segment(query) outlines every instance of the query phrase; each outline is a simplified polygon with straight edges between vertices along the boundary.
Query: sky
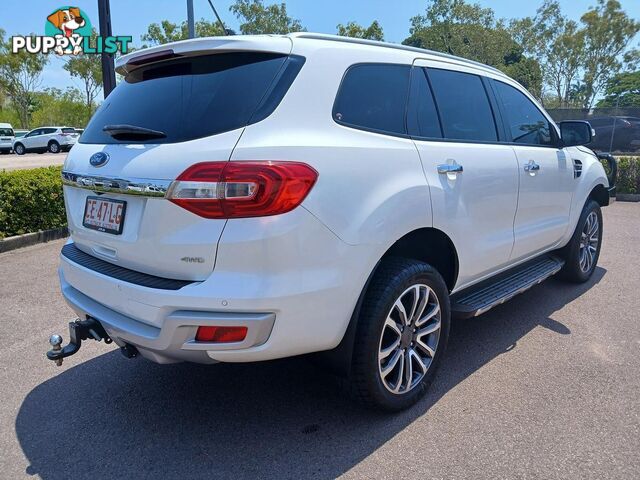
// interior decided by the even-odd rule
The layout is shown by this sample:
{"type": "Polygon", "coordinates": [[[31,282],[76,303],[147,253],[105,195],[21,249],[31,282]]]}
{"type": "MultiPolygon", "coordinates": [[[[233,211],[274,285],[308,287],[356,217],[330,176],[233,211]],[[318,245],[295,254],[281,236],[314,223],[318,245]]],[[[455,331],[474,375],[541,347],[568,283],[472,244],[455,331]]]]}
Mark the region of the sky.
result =
{"type": "MultiPolygon", "coordinates": [[[[423,0],[276,0],[278,3],[285,1],[289,15],[300,20],[309,32],[336,33],[336,24],[354,21],[367,26],[376,18],[383,27],[386,41],[399,43],[408,36],[411,17],[424,12],[427,2],[423,0]]],[[[166,19],[178,24],[186,19],[186,0],[111,0],[112,29],[114,35],[132,35],[134,46],[141,46],[140,36],[145,33],[148,25],[166,19]]],[[[47,15],[64,4],[55,0],[2,0],[0,11],[0,28],[6,31],[7,36],[34,33],[42,36],[47,15]],[[18,16],[9,12],[21,12],[18,16]]],[[[471,3],[479,3],[494,10],[498,18],[519,18],[533,15],[543,0],[471,0],[471,3]]],[[[80,86],[79,82],[70,78],[69,74],[61,68],[64,61],[53,56],[42,75],[42,87],[56,87],[64,89],[68,86],[80,86]]],[[[577,20],[597,0],[560,0],[563,12],[569,17],[577,20]]],[[[228,9],[234,0],[211,0],[227,26],[238,31],[238,22],[228,9]]],[[[98,26],[97,0],[75,0],[72,4],[79,7],[86,12],[94,26],[98,26]]],[[[214,17],[207,0],[193,0],[196,20],[202,17],[213,21],[214,17]]],[[[640,20],[640,0],[619,0],[628,15],[640,20]]],[[[640,34],[635,40],[636,47],[640,45],[640,34]]],[[[268,5],[274,0],[265,0],[268,5]]]]}

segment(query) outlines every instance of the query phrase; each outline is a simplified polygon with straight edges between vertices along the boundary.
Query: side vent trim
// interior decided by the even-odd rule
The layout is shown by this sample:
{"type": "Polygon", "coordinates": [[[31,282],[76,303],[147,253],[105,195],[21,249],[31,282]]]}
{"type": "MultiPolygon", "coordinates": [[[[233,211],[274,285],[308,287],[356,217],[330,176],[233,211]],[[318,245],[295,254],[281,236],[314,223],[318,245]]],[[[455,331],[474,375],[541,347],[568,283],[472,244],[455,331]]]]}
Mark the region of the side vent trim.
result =
{"type": "Polygon", "coordinates": [[[573,159],[574,173],[574,178],[578,178],[581,176],[583,165],[582,166],[582,161],[577,159],[573,159]]]}

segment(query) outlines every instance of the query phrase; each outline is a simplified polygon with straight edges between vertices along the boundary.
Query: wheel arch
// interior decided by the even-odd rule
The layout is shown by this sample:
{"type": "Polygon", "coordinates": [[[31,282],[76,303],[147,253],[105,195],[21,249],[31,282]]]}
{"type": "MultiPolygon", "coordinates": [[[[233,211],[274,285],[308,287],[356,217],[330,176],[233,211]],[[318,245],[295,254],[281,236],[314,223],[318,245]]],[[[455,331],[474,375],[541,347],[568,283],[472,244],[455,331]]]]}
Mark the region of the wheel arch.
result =
{"type": "Polygon", "coordinates": [[[608,206],[610,201],[609,192],[607,188],[601,182],[593,187],[588,196],[586,200],[592,199],[596,201],[601,207],[608,206]]]}
{"type": "Polygon", "coordinates": [[[449,236],[441,230],[429,227],[414,230],[405,234],[390,245],[371,271],[362,289],[341,342],[334,349],[314,354],[315,358],[321,363],[335,373],[345,377],[349,376],[358,317],[369,285],[383,259],[394,256],[421,261],[429,264],[441,274],[450,293],[455,286],[459,271],[459,263],[458,256],[455,246],[449,236]]]}

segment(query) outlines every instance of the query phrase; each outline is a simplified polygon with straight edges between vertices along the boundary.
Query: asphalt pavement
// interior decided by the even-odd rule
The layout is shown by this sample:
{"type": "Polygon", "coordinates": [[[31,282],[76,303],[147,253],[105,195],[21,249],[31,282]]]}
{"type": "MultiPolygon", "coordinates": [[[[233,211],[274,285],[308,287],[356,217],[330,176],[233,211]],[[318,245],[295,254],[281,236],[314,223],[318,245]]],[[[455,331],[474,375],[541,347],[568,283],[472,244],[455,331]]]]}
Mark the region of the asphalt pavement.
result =
{"type": "Polygon", "coordinates": [[[89,342],[60,368],[44,359],[49,334],[60,331],[67,338],[66,322],[74,318],[58,292],[56,269],[61,241],[0,254],[0,332],[2,403],[0,407],[0,478],[88,479],[119,478],[266,478],[289,479],[369,478],[640,479],[640,261],[640,204],[616,203],[604,210],[605,234],[600,264],[590,283],[569,286],[553,278],[475,320],[454,322],[445,361],[428,395],[411,410],[394,415],[373,412],[351,402],[340,387],[340,382],[303,358],[246,365],[156,365],[141,359],[127,360],[111,346],[89,342]]]}
{"type": "Polygon", "coordinates": [[[28,153],[21,156],[13,153],[5,154],[0,154],[0,171],[4,170],[8,171],[13,170],[30,169],[39,167],[43,167],[55,165],[62,165],[66,159],[67,153],[63,152],[56,154],[46,153],[41,153],[43,154],[33,153],[28,153]]]}

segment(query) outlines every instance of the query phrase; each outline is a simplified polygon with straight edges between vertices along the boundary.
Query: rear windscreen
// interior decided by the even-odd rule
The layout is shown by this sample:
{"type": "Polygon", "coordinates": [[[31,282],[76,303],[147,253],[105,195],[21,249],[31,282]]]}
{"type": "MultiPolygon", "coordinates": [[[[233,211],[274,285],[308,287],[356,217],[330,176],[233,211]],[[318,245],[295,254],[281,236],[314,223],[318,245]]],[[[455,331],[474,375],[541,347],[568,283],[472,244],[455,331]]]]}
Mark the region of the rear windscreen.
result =
{"type": "Polygon", "coordinates": [[[14,136],[14,132],[12,129],[8,128],[0,128],[0,136],[14,136]]]}
{"type": "Polygon", "coordinates": [[[68,133],[66,134],[72,133],[70,134],[76,133],[76,130],[73,128],[63,128],[61,129],[62,133],[68,133]]]}
{"type": "Polygon", "coordinates": [[[257,110],[264,111],[264,105],[273,103],[269,96],[284,94],[303,63],[298,58],[279,54],[248,52],[235,52],[173,60],[140,68],[127,75],[101,105],[82,134],[81,143],[171,143],[188,141],[236,129],[258,120],[252,117],[257,110]],[[141,141],[117,140],[103,131],[104,125],[130,125],[162,132],[167,137],[146,139],[141,141]],[[273,86],[288,81],[282,93],[282,85],[273,86]],[[293,59],[295,73],[291,75],[293,59]]]}

